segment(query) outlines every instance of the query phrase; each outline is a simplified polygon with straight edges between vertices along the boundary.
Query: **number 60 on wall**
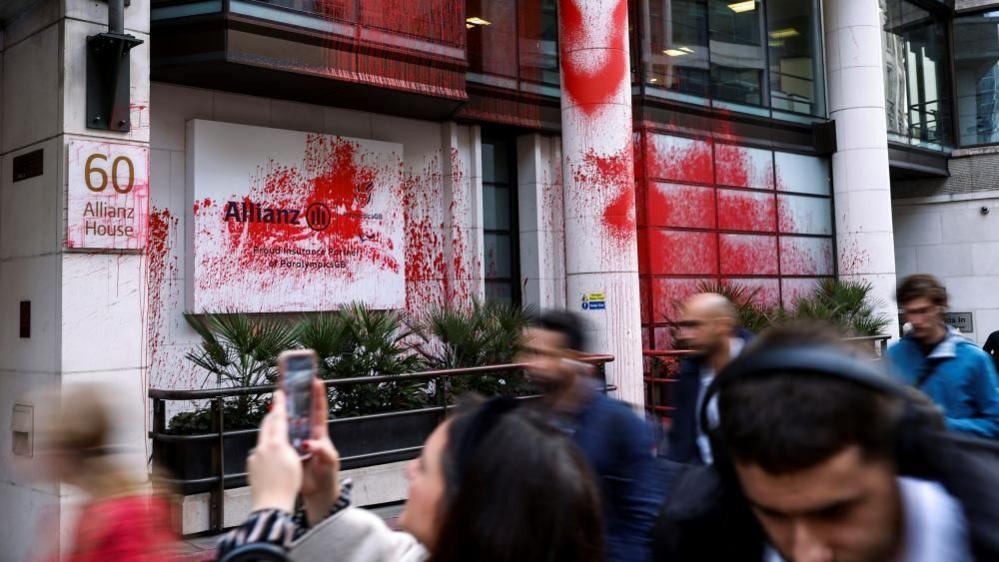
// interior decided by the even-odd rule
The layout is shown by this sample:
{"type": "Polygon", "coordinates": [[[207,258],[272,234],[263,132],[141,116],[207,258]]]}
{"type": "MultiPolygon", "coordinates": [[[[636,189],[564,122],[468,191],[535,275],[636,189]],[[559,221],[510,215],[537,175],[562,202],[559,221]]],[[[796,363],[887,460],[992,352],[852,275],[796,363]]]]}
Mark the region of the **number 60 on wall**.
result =
{"type": "MultiPolygon", "coordinates": [[[[122,155],[115,158],[110,167],[110,181],[115,191],[121,194],[129,193],[133,189],[135,181],[135,166],[132,160],[127,156],[122,155]],[[120,185],[119,165],[127,167],[127,181],[126,185],[120,185]]],[[[100,165],[101,161],[106,164],[109,156],[99,153],[93,153],[87,157],[85,168],[86,187],[95,192],[101,192],[105,190],[109,182],[109,173],[100,165]]]]}

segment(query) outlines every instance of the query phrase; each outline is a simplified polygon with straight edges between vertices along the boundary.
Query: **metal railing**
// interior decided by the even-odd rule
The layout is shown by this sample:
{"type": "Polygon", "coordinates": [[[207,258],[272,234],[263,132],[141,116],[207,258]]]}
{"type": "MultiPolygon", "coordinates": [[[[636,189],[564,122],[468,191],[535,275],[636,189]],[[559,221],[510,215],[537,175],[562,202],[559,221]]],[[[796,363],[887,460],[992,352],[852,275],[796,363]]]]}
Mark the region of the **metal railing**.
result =
{"type": "MultiPolygon", "coordinates": [[[[243,438],[248,439],[259,431],[254,429],[225,430],[225,399],[241,396],[266,394],[274,391],[275,385],[262,386],[183,390],[149,388],[148,397],[152,401],[153,423],[149,436],[153,443],[153,467],[163,474],[169,465],[165,444],[210,443],[211,476],[193,479],[165,478],[167,483],[178,488],[189,486],[209,486],[209,528],[213,531],[222,530],[224,518],[224,491],[228,484],[234,486],[242,484],[246,478],[246,472],[226,473],[225,439],[243,438]],[[167,427],[167,402],[207,400],[210,405],[211,430],[206,433],[187,435],[170,434],[167,427]]],[[[322,381],[327,389],[332,389],[374,384],[422,381],[433,382],[433,406],[421,408],[331,419],[331,428],[339,424],[349,424],[369,420],[404,420],[408,417],[434,415],[436,424],[443,421],[452,407],[447,379],[471,376],[501,376],[505,374],[523,374],[525,364],[506,364],[392,375],[380,375],[333,379],[322,381]]],[[[342,457],[342,466],[383,464],[417,456],[422,449],[422,445],[398,448],[342,457]]],[[[618,387],[606,384],[606,365],[615,359],[609,355],[590,355],[582,360],[595,366],[595,375],[603,384],[604,392],[614,391],[618,387]]],[[[541,395],[534,394],[517,397],[523,400],[537,399],[541,395]]]]}
{"type": "MultiPolygon", "coordinates": [[[[645,359],[644,377],[646,410],[649,414],[665,419],[670,417],[675,408],[672,387],[677,381],[677,373],[676,369],[680,360],[685,356],[693,354],[691,350],[661,350],[645,349],[642,354],[645,359]]],[[[891,336],[885,335],[844,338],[844,341],[859,345],[869,349],[878,360],[885,356],[891,336]]]]}

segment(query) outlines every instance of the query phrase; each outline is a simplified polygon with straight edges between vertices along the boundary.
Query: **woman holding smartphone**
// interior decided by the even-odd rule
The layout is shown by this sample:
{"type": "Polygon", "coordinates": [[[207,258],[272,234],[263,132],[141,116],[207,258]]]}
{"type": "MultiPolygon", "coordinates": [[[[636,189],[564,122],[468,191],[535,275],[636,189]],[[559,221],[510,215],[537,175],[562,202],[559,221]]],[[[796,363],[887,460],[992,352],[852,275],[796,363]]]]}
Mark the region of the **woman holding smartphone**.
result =
{"type": "Polygon", "coordinates": [[[289,442],[285,393],[276,391],[272,410],[262,424],[257,447],[247,460],[254,510],[247,522],[224,537],[219,548],[219,559],[248,544],[267,543],[289,551],[292,560],[303,562],[601,562],[603,558],[603,533],[598,490],[584,460],[562,432],[549,424],[544,415],[511,400],[497,399],[472,407],[460,407],[457,414],[438,427],[425,443],[421,456],[406,466],[410,494],[399,520],[404,532],[391,531],[375,514],[349,505],[349,483],[341,490],[339,480],[339,457],[328,435],[326,393],[321,381],[313,381],[311,438],[303,445],[309,454],[304,461],[289,442]],[[297,494],[302,493],[303,514],[293,515],[297,494]]]}

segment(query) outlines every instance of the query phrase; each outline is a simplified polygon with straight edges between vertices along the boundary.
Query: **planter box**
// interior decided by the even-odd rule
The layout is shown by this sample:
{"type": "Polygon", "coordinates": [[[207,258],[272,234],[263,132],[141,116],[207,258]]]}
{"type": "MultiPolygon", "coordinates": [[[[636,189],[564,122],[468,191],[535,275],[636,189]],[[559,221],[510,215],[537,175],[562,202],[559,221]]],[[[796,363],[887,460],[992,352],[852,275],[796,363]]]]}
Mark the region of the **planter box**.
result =
{"type": "MultiPolygon", "coordinates": [[[[433,409],[423,409],[334,420],[329,424],[332,439],[342,458],[344,470],[405,460],[418,456],[419,451],[405,450],[420,447],[439,422],[441,413],[433,409]]],[[[170,479],[181,494],[192,494],[208,491],[216,487],[212,465],[213,450],[217,441],[217,434],[187,436],[161,436],[153,441],[153,454],[157,467],[166,470],[170,479]]],[[[256,445],[258,429],[225,432],[223,439],[225,489],[246,486],[245,463],[249,450],[256,445]]]]}

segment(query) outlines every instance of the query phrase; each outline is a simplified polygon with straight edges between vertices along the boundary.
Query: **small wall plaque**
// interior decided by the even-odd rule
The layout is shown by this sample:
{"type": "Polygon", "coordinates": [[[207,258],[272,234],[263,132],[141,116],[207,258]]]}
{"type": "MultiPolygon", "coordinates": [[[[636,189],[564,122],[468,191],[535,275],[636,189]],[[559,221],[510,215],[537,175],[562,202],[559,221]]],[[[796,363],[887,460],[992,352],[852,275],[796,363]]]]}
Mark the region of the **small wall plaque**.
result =
{"type": "Polygon", "coordinates": [[[17,156],[13,158],[13,182],[16,182],[43,175],[43,149],[39,149],[34,151],[17,156]]]}
{"type": "Polygon", "coordinates": [[[974,332],[973,319],[973,313],[969,312],[949,312],[945,314],[945,321],[948,325],[959,329],[964,334],[969,334],[974,332]]]}

